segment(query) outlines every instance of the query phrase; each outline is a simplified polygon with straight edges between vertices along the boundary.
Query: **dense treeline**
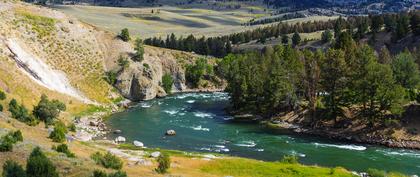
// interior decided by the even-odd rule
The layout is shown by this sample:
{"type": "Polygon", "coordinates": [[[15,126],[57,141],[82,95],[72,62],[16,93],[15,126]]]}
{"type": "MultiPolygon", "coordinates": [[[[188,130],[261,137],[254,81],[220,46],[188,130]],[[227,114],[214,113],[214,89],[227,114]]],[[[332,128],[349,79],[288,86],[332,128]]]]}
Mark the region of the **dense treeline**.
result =
{"type": "Polygon", "coordinates": [[[248,22],[243,25],[249,25],[249,26],[265,24],[277,22],[280,22],[286,20],[297,18],[302,18],[306,17],[305,15],[301,13],[296,12],[294,13],[290,13],[275,17],[269,17],[261,19],[252,19],[248,22]]]}
{"type": "Polygon", "coordinates": [[[308,33],[326,30],[333,30],[335,38],[339,37],[340,31],[347,30],[352,38],[356,40],[363,38],[366,34],[371,33],[373,42],[376,38],[376,33],[384,30],[391,33],[394,41],[404,38],[411,32],[416,35],[420,35],[420,15],[418,11],[410,13],[390,14],[363,16],[354,16],[346,18],[339,18],[334,20],[322,21],[316,21],[292,24],[280,23],[265,27],[220,37],[200,38],[190,35],[185,38],[181,37],[177,38],[174,34],[169,35],[164,39],[153,37],[155,38],[149,38],[144,41],[145,44],[149,45],[192,52],[204,55],[211,55],[217,57],[223,57],[232,52],[232,45],[246,43],[255,40],[262,41],[266,41],[266,39],[282,37],[286,34],[296,33],[308,33]]]}
{"type": "Polygon", "coordinates": [[[379,121],[398,117],[403,112],[403,104],[413,100],[420,101],[418,92],[420,76],[414,55],[408,51],[403,52],[394,57],[389,56],[385,48],[378,59],[373,49],[367,45],[357,45],[347,32],[341,32],[335,46],[325,52],[321,51],[298,50],[290,46],[284,46],[266,47],[261,53],[253,52],[243,54],[226,56],[219,64],[218,72],[226,77],[228,84],[226,91],[230,94],[233,109],[238,112],[262,115],[268,117],[284,112],[288,112],[303,107],[308,109],[314,126],[320,117],[332,119],[336,121],[343,116],[344,110],[352,110],[359,117],[367,120],[370,126],[379,121]],[[382,57],[391,57],[386,60],[382,57]]]}
{"type": "Polygon", "coordinates": [[[145,44],[154,46],[167,48],[179,50],[193,52],[204,55],[211,55],[217,57],[222,57],[226,55],[232,51],[232,47],[227,36],[220,37],[216,37],[204,38],[206,37],[197,38],[191,34],[185,38],[182,37],[178,38],[173,34],[167,36],[166,40],[162,40],[161,38],[149,38],[144,41],[145,44]]]}

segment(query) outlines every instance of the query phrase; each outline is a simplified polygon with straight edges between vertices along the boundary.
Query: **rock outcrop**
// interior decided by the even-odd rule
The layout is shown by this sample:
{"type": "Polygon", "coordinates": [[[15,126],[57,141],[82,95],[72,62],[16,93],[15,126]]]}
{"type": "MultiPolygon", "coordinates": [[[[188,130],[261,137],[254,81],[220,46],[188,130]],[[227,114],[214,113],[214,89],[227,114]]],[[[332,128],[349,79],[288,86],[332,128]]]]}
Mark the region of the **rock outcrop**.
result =
{"type": "Polygon", "coordinates": [[[129,67],[123,68],[119,68],[117,80],[115,86],[124,97],[133,101],[149,100],[158,97],[163,97],[168,95],[162,87],[162,77],[166,74],[171,75],[174,82],[172,88],[172,92],[194,91],[221,90],[224,86],[216,86],[216,84],[209,84],[207,88],[195,89],[189,88],[185,78],[185,65],[193,63],[200,57],[199,56],[184,52],[146,46],[145,49],[144,60],[141,62],[130,61],[129,67]]]}

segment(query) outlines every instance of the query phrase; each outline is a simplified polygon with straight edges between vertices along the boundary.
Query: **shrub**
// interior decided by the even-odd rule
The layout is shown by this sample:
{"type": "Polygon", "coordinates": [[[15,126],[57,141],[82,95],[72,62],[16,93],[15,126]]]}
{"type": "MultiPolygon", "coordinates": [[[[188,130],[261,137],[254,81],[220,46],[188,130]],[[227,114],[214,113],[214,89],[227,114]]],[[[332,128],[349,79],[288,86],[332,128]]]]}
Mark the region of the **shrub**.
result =
{"type": "Polygon", "coordinates": [[[137,40],[136,38],[134,50],[136,51],[135,55],[133,59],[135,61],[141,62],[144,58],[144,56],[143,58],[144,52],[143,42],[139,37],[137,40]]]}
{"type": "Polygon", "coordinates": [[[37,148],[36,146],[32,152],[29,157],[27,163],[27,168],[26,166],[27,172],[27,177],[57,177],[59,176],[56,170],[56,168],[52,163],[45,155],[38,146],[37,148]]]}
{"type": "Polygon", "coordinates": [[[101,165],[106,168],[110,168],[118,170],[122,168],[123,163],[121,159],[114,155],[109,152],[108,152],[105,154],[104,155],[99,152],[97,152],[93,154],[92,153],[91,157],[97,164],[101,165]]]}
{"type": "Polygon", "coordinates": [[[38,122],[34,117],[30,115],[27,109],[22,105],[18,104],[16,100],[14,99],[12,99],[9,103],[9,112],[11,112],[12,116],[12,118],[14,118],[22,122],[24,122],[29,125],[36,125],[38,122]]]}
{"type": "Polygon", "coordinates": [[[3,110],[3,107],[0,103],[0,112],[4,111],[3,110]]]}
{"type": "Polygon", "coordinates": [[[130,36],[129,32],[127,28],[123,28],[125,29],[122,29],[120,35],[119,36],[122,40],[126,42],[130,40],[131,39],[130,36]]]}
{"type": "Polygon", "coordinates": [[[66,126],[60,121],[56,123],[54,127],[54,130],[50,133],[49,138],[50,138],[55,142],[61,143],[65,141],[67,130],[66,126]]]}
{"type": "MultiPolygon", "coordinates": [[[[199,85],[199,83],[202,78],[206,73],[206,71],[208,72],[213,71],[211,70],[210,70],[206,60],[204,58],[200,58],[202,59],[197,60],[194,65],[187,65],[186,70],[186,80],[190,83],[191,83],[193,87],[198,87],[199,85]]],[[[211,73],[207,73],[209,74],[211,73]]]]}
{"type": "Polygon", "coordinates": [[[68,126],[68,130],[72,132],[76,132],[76,125],[73,123],[72,123],[68,126]]]}
{"type": "Polygon", "coordinates": [[[3,171],[2,176],[5,177],[26,177],[26,173],[22,166],[17,163],[16,162],[11,160],[7,160],[4,164],[3,167],[3,171]]]}
{"type": "Polygon", "coordinates": [[[113,71],[108,71],[104,73],[106,74],[105,75],[104,80],[111,85],[114,85],[116,83],[117,79],[117,73],[113,71]]]}
{"type": "Polygon", "coordinates": [[[174,83],[172,78],[170,74],[165,74],[164,76],[163,74],[162,81],[162,86],[166,93],[169,94],[171,93],[173,83],[174,83]]]}
{"type": "Polygon", "coordinates": [[[163,174],[167,172],[167,171],[170,167],[170,158],[168,154],[163,153],[163,154],[160,155],[157,160],[158,164],[158,167],[155,169],[157,173],[163,174]]]}
{"type": "Polygon", "coordinates": [[[5,100],[6,98],[6,94],[2,91],[0,89],[0,100],[5,100]]]}
{"type": "Polygon", "coordinates": [[[58,152],[66,154],[66,156],[71,158],[75,157],[75,154],[73,153],[69,150],[67,145],[65,144],[61,144],[56,147],[54,145],[52,149],[58,152]]]}
{"type": "Polygon", "coordinates": [[[41,99],[38,104],[38,105],[34,107],[33,114],[35,117],[43,121],[47,124],[51,124],[59,115],[61,111],[65,111],[66,109],[66,105],[63,103],[57,100],[51,100],[51,102],[45,94],[44,93],[41,97],[41,99]]]}
{"type": "Polygon", "coordinates": [[[93,173],[93,177],[127,177],[127,174],[125,172],[119,171],[118,171],[114,173],[107,174],[104,172],[99,170],[95,170],[93,173]]]}
{"type": "Polygon", "coordinates": [[[295,164],[299,163],[298,161],[298,157],[294,155],[287,155],[283,157],[281,161],[284,163],[295,164]]]}
{"type": "Polygon", "coordinates": [[[23,137],[21,132],[22,131],[18,130],[14,132],[9,132],[8,134],[1,138],[0,148],[0,152],[3,152],[12,151],[13,147],[13,143],[14,144],[20,141],[23,141],[23,137]]]}

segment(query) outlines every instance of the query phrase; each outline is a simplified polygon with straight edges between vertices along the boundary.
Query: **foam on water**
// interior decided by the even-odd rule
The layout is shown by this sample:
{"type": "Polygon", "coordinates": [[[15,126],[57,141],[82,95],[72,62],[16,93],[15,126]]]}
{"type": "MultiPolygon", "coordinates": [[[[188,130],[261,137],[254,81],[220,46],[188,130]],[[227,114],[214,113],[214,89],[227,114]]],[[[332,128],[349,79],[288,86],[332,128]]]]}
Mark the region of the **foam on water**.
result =
{"type": "Polygon", "coordinates": [[[199,112],[194,112],[194,116],[202,118],[213,118],[213,115],[209,113],[199,112]]]}
{"type": "Polygon", "coordinates": [[[255,147],[256,145],[257,144],[253,141],[243,141],[234,145],[245,147],[255,147]]]}
{"type": "Polygon", "coordinates": [[[177,110],[166,110],[162,111],[164,112],[171,115],[177,114],[179,111],[177,110]]]}
{"type": "Polygon", "coordinates": [[[186,102],[191,104],[195,102],[195,100],[187,100],[186,102]]]}
{"type": "Polygon", "coordinates": [[[351,145],[338,145],[330,144],[316,143],[312,143],[316,146],[323,147],[333,147],[343,149],[355,150],[360,151],[366,150],[367,148],[363,146],[351,145]]]}
{"type": "Polygon", "coordinates": [[[394,157],[397,156],[405,156],[409,157],[420,158],[420,153],[416,153],[412,151],[408,150],[393,151],[387,150],[377,150],[375,151],[380,152],[384,154],[385,155],[394,157]]]}
{"type": "Polygon", "coordinates": [[[199,126],[195,126],[191,127],[193,130],[202,131],[210,131],[210,129],[208,128],[203,128],[200,124],[199,126]]]}

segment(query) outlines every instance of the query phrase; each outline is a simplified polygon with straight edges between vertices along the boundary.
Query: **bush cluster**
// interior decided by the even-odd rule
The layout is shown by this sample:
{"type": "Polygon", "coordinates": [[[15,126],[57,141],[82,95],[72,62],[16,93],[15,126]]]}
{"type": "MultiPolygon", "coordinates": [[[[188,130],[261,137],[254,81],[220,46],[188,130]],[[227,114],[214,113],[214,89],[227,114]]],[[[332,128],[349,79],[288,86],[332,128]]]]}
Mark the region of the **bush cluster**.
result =
{"type": "Polygon", "coordinates": [[[99,165],[101,165],[106,168],[116,169],[117,170],[121,169],[123,164],[122,160],[118,157],[114,155],[109,152],[108,152],[105,154],[99,153],[101,152],[97,152],[93,154],[92,153],[91,158],[99,165]]]}
{"type": "Polygon", "coordinates": [[[18,130],[14,132],[9,132],[7,135],[3,136],[0,140],[0,152],[4,152],[11,151],[13,150],[13,146],[15,143],[23,141],[23,137],[21,132],[22,131],[18,130]]]}

